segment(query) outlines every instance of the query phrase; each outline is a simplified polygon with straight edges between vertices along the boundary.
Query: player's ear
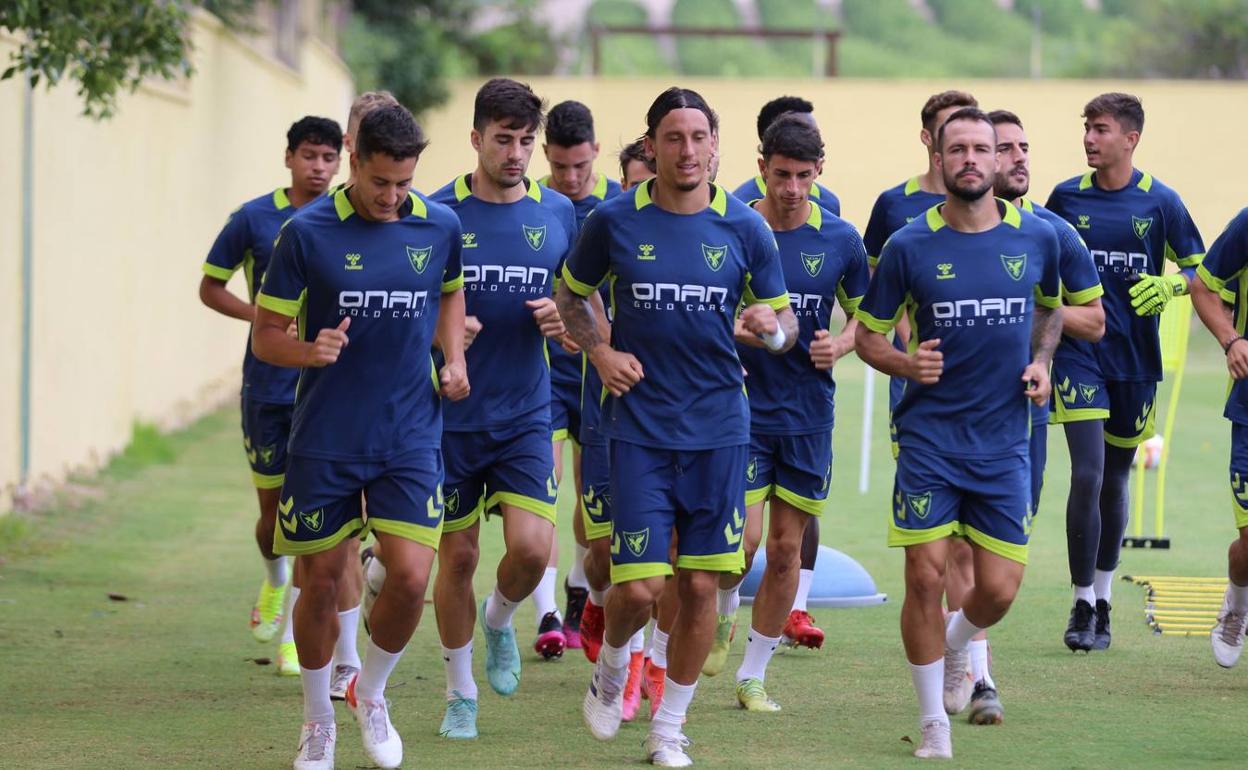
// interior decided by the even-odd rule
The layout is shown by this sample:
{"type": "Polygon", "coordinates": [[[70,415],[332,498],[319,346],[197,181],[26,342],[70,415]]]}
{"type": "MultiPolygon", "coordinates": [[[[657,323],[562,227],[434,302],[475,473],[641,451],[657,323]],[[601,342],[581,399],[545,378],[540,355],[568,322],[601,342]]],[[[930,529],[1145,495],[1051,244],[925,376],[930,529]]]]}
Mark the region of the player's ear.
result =
{"type": "Polygon", "coordinates": [[[757,160],[758,167],[759,171],[759,175],[765,179],[766,164],[764,159],[760,156],[757,160]]]}
{"type": "Polygon", "coordinates": [[[600,150],[600,145],[597,141],[592,144],[593,152],[593,158],[597,160],[600,150]]]}
{"type": "Polygon", "coordinates": [[[1126,133],[1126,138],[1128,149],[1133,151],[1137,146],[1141,136],[1139,131],[1134,130],[1126,133]]]}
{"type": "Polygon", "coordinates": [[[285,166],[288,170],[291,168],[292,161],[294,157],[294,153],[288,148],[285,152],[285,166]]]}
{"type": "Polygon", "coordinates": [[[473,128],[470,134],[470,143],[475,152],[480,152],[482,148],[482,134],[475,128],[473,128]]]}
{"type": "Polygon", "coordinates": [[[930,132],[925,128],[920,129],[920,140],[923,145],[931,150],[933,147],[933,138],[930,132]]]}
{"type": "Polygon", "coordinates": [[[821,175],[824,167],[825,159],[821,158],[816,162],[815,173],[816,178],[821,175]]]}

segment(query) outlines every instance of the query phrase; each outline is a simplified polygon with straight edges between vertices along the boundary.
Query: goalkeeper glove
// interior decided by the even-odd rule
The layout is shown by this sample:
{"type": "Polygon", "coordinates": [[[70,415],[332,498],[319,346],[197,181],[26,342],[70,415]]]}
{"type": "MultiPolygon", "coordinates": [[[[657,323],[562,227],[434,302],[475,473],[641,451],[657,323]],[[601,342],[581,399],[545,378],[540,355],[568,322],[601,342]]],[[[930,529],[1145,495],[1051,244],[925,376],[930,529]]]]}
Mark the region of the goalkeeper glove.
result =
{"type": "Polygon", "coordinates": [[[1173,296],[1187,294],[1187,282],[1181,274],[1157,275],[1137,273],[1137,282],[1129,288],[1132,306],[1138,316],[1151,316],[1160,314],[1173,296]]]}

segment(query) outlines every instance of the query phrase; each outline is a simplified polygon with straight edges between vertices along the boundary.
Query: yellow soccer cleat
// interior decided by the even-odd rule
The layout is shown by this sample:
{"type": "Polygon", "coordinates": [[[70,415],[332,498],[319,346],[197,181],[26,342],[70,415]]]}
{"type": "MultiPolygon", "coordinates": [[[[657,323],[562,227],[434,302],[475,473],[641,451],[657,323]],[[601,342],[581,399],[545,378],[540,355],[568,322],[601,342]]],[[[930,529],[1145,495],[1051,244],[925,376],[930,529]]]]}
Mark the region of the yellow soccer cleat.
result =
{"type": "Polygon", "coordinates": [[[725,668],[732,641],[735,634],[736,622],[736,614],[728,615],[719,614],[713,645],[702,668],[702,672],[705,676],[712,677],[718,675],[725,668]]]}
{"type": "Polygon", "coordinates": [[[279,649],[277,657],[277,674],[280,676],[298,676],[300,673],[300,667],[295,642],[284,642],[279,645],[279,649]]]}
{"type": "Polygon", "coordinates": [[[277,634],[281,627],[283,618],[283,605],[288,583],[273,589],[265,579],[262,585],[251,614],[250,625],[254,638],[259,642],[266,643],[272,640],[277,634]]]}
{"type": "Polygon", "coordinates": [[[736,687],[737,700],[740,707],[748,711],[755,712],[772,713],[781,711],[781,707],[769,698],[764,688],[763,681],[757,678],[749,678],[737,682],[736,687]]]}

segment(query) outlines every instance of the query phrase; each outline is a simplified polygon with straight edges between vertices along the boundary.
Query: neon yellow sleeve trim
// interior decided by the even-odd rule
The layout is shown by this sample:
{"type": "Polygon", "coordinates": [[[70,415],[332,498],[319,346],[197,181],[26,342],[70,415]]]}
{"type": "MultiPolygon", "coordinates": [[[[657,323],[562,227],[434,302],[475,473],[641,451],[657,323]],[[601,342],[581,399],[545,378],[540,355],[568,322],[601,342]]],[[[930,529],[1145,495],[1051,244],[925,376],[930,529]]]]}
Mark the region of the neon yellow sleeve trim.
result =
{"type": "Polygon", "coordinates": [[[1053,309],[1061,306],[1061,298],[1056,296],[1052,297],[1044,295],[1037,285],[1034,292],[1036,303],[1041,306],[1053,309]]]}
{"type": "Polygon", "coordinates": [[[208,276],[214,278],[224,281],[228,281],[237,270],[238,266],[232,269],[225,268],[209,263],[205,262],[203,266],[203,273],[208,276]]]}
{"type": "Polygon", "coordinates": [[[256,304],[261,307],[284,316],[293,318],[298,316],[306,295],[306,290],[295,300],[290,300],[273,297],[262,292],[256,295],[256,304]]]}
{"type": "Polygon", "coordinates": [[[1207,288],[1220,294],[1224,294],[1227,281],[1219,277],[1212,274],[1203,263],[1196,268],[1196,275],[1200,278],[1207,288]]]}
{"type": "Polygon", "coordinates": [[[575,278],[571,273],[567,264],[565,263],[562,273],[562,279],[567,285],[569,289],[578,295],[584,297],[588,297],[597,287],[597,285],[592,285],[581,281],[575,278]]]}
{"type": "Polygon", "coordinates": [[[837,301],[848,316],[853,316],[864,296],[847,297],[843,291],[838,285],[837,294],[837,301]]]}
{"type": "Polygon", "coordinates": [[[867,258],[867,262],[869,267],[874,270],[878,265],[880,257],[877,255],[869,255],[867,258]]]}
{"type": "Polygon", "coordinates": [[[777,312],[790,306],[789,298],[786,294],[778,297],[762,299],[754,297],[752,302],[746,304],[765,304],[769,306],[777,312]]]}
{"type": "Polygon", "coordinates": [[[1205,253],[1198,253],[1179,258],[1167,242],[1165,250],[1166,257],[1173,261],[1181,268],[1192,267],[1200,264],[1203,260],[1205,253]]]}
{"type": "Polygon", "coordinates": [[[1063,290],[1064,300],[1071,305],[1084,305],[1097,298],[1103,296],[1104,292],[1103,286],[1099,283],[1081,291],[1071,292],[1063,290]]]}
{"type": "Polygon", "coordinates": [[[878,318],[872,315],[868,312],[860,308],[855,311],[854,318],[872,331],[881,334],[886,334],[894,328],[899,321],[901,316],[904,311],[904,307],[899,307],[896,314],[891,320],[878,318]]]}
{"type": "Polygon", "coordinates": [[[464,287],[464,278],[462,274],[449,281],[444,281],[441,285],[441,293],[445,294],[452,293],[461,289],[464,287]]]}

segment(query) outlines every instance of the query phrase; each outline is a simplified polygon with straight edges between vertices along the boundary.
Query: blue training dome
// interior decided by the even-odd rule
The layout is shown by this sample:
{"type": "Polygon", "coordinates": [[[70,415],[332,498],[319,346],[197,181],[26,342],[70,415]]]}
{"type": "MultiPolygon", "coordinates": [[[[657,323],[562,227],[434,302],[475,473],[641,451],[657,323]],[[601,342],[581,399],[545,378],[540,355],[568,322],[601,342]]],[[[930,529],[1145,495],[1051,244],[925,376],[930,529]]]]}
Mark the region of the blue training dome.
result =
{"type": "MultiPolygon", "coordinates": [[[[873,577],[853,558],[835,549],[820,544],[808,603],[809,607],[854,607],[881,604],[887,600],[887,595],[878,592],[873,577]]],[[[750,571],[743,581],[740,592],[743,604],[751,604],[760,584],[766,563],[765,545],[760,545],[750,571]]]]}

